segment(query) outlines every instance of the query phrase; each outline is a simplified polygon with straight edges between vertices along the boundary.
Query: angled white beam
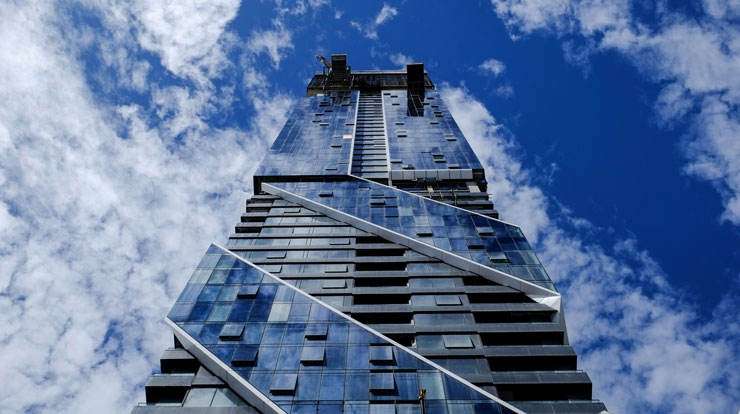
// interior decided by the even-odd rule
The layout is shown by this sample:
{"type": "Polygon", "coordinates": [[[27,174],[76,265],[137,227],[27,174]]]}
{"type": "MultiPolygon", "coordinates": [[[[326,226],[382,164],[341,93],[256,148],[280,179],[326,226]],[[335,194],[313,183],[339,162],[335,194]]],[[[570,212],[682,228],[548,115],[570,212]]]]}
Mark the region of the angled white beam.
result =
{"type": "Polygon", "coordinates": [[[284,410],[226,364],[173,321],[166,317],[165,322],[172,328],[175,335],[186,350],[195,356],[198,361],[221,380],[228,384],[230,388],[246,401],[263,413],[270,414],[287,414],[284,410]]]}
{"type": "Polygon", "coordinates": [[[369,233],[375,234],[399,244],[403,245],[419,252],[438,259],[448,264],[477,274],[499,284],[518,290],[537,302],[559,311],[561,298],[559,293],[493,268],[480,264],[469,259],[397,232],[355,216],[314,201],[268,183],[262,183],[262,189],[271,194],[279,196],[287,200],[314,210],[318,211],[335,220],[349,224],[369,233]]]}
{"type": "Polygon", "coordinates": [[[453,372],[446,369],[414,351],[397,342],[368,326],[354,319],[315,297],[288,283],[278,276],[269,272],[264,269],[216,243],[212,243],[216,246],[220,248],[225,252],[233,256],[238,260],[270,276],[286,287],[316,303],[344,319],[378,337],[418,359],[488,398],[518,414],[526,414],[521,410],[489,393],[483,389],[471,383],[453,372]]]}

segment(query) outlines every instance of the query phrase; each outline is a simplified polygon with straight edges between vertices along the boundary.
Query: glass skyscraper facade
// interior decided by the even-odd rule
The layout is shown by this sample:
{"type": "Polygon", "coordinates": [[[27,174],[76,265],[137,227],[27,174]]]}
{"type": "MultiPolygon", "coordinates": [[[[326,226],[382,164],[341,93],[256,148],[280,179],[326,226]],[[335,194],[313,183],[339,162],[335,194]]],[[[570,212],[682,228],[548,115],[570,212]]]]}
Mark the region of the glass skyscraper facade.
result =
{"type": "Polygon", "coordinates": [[[420,63],[395,71],[352,71],[344,55],[333,55],[329,69],[310,80],[307,96],[298,102],[254,177],[254,193],[227,243],[210,245],[167,317],[175,338],[173,347],[162,354],[160,370],[146,384],[146,401],[135,407],[133,413],[283,413],[432,414],[475,413],[598,413],[606,410],[602,403],[592,399],[590,378],[577,367],[577,357],[568,342],[559,293],[519,227],[501,220],[488,194],[484,169],[420,63]]]}

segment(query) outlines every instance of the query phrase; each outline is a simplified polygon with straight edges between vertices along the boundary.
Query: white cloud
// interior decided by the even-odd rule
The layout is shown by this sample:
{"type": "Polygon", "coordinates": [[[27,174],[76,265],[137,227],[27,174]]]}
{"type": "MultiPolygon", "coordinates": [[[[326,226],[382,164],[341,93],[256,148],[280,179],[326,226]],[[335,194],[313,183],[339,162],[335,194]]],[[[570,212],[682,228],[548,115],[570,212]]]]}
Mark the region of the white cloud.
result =
{"type": "Polygon", "coordinates": [[[394,53],[389,56],[390,61],[395,65],[398,66],[405,68],[406,65],[410,64],[415,62],[414,58],[410,56],[405,55],[401,53],[394,53]]]}
{"type": "Polygon", "coordinates": [[[508,85],[503,85],[496,88],[495,93],[499,96],[503,98],[508,98],[513,97],[515,93],[513,88],[512,86],[507,84],[508,85]]]}
{"type": "Polygon", "coordinates": [[[737,286],[726,286],[727,295],[708,321],[702,322],[686,294],[672,289],[659,265],[632,240],[618,240],[607,250],[586,241],[582,236],[584,226],[592,227],[582,219],[570,216],[567,210],[557,209],[531,181],[529,174],[515,155],[518,149],[514,141],[481,103],[462,88],[443,86],[442,94],[452,113],[486,168],[493,198],[504,219],[521,225],[528,237],[536,242],[540,258],[563,295],[570,340],[579,352],[580,367],[588,371],[594,385],[594,397],[606,402],[610,412],[666,412],[685,413],[708,412],[734,412],[739,402],[736,390],[740,384],[740,364],[736,356],[740,351],[740,335],[737,319],[737,286]]]}
{"type": "Polygon", "coordinates": [[[542,230],[550,225],[550,219],[545,210],[538,207],[546,205],[545,196],[539,188],[530,185],[529,173],[524,169],[520,161],[510,155],[517,149],[513,140],[504,138],[505,132],[488,111],[480,102],[474,99],[463,89],[443,86],[442,94],[454,117],[478,156],[487,168],[487,174],[489,193],[493,194],[497,206],[507,212],[506,217],[508,221],[521,225],[527,231],[527,237],[536,242],[540,238],[542,230]],[[499,193],[507,197],[498,197],[499,193]]]}
{"type": "Polygon", "coordinates": [[[251,87],[247,86],[247,92],[251,95],[251,103],[256,113],[251,121],[252,131],[265,142],[268,143],[277,136],[285,123],[288,111],[295,102],[293,98],[287,95],[272,93],[265,88],[264,83],[257,87],[251,87]]]}
{"type": "Polygon", "coordinates": [[[330,0],[298,0],[285,2],[282,0],[276,0],[275,3],[278,15],[285,15],[287,14],[291,15],[298,16],[305,14],[310,8],[315,10],[330,4],[330,0]]]}
{"type": "MultiPolygon", "coordinates": [[[[49,5],[0,4],[0,344],[3,407],[12,412],[130,412],[140,387],[171,337],[167,328],[159,321],[210,240],[227,234],[243,206],[252,170],[279,126],[292,99],[264,87],[266,76],[257,72],[248,58],[243,85],[257,114],[248,132],[234,127],[213,128],[203,118],[230,103],[212,85],[212,77],[222,75],[227,51],[236,42],[227,31],[232,9],[222,10],[201,23],[210,27],[194,30],[200,16],[187,16],[178,10],[158,11],[155,5],[102,5],[97,12],[105,15],[102,34],[74,32],[77,29],[49,5]],[[125,87],[149,93],[151,109],[131,102],[107,104],[95,99],[76,49],[99,44],[103,63],[115,69],[125,87]],[[193,86],[159,85],[141,56],[142,46],[155,55],[174,76],[193,81],[193,86]],[[165,24],[173,34],[151,25],[165,24]],[[188,31],[173,23],[178,18],[188,31]]],[[[525,223],[525,230],[546,246],[555,246],[564,250],[573,261],[557,262],[563,258],[554,247],[546,247],[544,256],[554,275],[565,275],[575,267],[573,279],[557,276],[567,286],[569,280],[587,279],[582,294],[569,302],[571,330],[593,335],[577,341],[596,349],[583,355],[589,368],[600,363],[597,344],[612,334],[604,319],[592,318],[596,306],[575,302],[593,292],[620,298],[606,311],[617,314],[620,329],[636,326],[649,333],[643,342],[628,336],[626,344],[634,344],[634,357],[620,348],[610,353],[618,363],[607,367],[616,372],[596,389],[632,397],[629,386],[650,384],[650,401],[659,401],[671,391],[653,385],[676,372],[668,357],[679,357],[698,375],[676,384],[676,403],[690,408],[700,407],[693,397],[698,389],[720,410],[727,401],[726,390],[738,389],[736,376],[724,381],[727,372],[739,371],[726,350],[737,344],[716,333],[715,327],[691,323],[693,313],[667,294],[667,300],[634,293],[630,278],[660,278],[660,273],[645,257],[630,274],[597,250],[581,248],[576,239],[559,237],[541,191],[528,183],[527,172],[509,156],[515,145],[499,137],[502,131],[482,105],[460,93],[447,96],[467,114],[456,113],[468,134],[479,133],[478,149],[501,176],[491,184],[497,194],[512,193],[498,203],[507,218],[525,223]],[[655,346],[675,340],[664,355],[655,346]],[[677,319],[663,310],[678,309],[677,319]]],[[[717,320],[734,310],[730,297],[717,309],[717,320]]],[[[277,49],[278,60],[267,46],[251,53],[265,53],[278,65],[285,50],[277,49]]],[[[617,250],[628,257],[640,256],[628,243],[617,250]]],[[[725,316],[727,331],[737,333],[737,320],[725,316]]],[[[205,4],[189,12],[207,14],[215,12],[205,4]]]]}
{"type": "Polygon", "coordinates": [[[627,0],[561,1],[492,0],[496,12],[509,28],[514,38],[538,30],[544,30],[558,35],[586,39],[586,47],[578,52],[569,46],[567,55],[582,63],[588,54],[603,50],[613,50],[622,53],[633,61],[636,66],[652,79],[659,83],[663,89],[656,103],[656,112],[665,126],[688,115],[692,126],[689,144],[684,147],[687,158],[686,172],[712,183],[722,196],[725,209],[722,218],[740,226],[740,145],[737,138],[740,127],[740,29],[735,21],[740,14],[740,5],[737,1],[709,0],[704,2],[705,17],[686,17],[657,6],[654,18],[658,25],[646,25],[632,13],[635,4],[627,0]]]}
{"type": "MultiPolygon", "coordinates": [[[[238,4],[201,5],[184,13],[172,3],[160,9],[154,5],[104,5],[92,12],[104,16],[100,32],[84,34],[53,6],[43,3],[0,3],[0,174],[0,307],[2,384],[0,400],[8,412],[129,412],[142,395],[138,394],[172,335],[161,320],[210,240],[222,239],[235,222],[251,184],[252,171],[284,119],[290,98],[278,95],[272,100],[266,87],[252,102],[259,115],[250,130],[209,126],[205,118],[220,107],[223,89],[214,89],[211,76],[219,76],[229,34],[224,31],[238,4]],[[124,86],[148,92],[146,106],[127,101],[126,94],[116,95],[119,104],[97,99],[89,83],[103,67],[136,69],[124,86]],[[193,81],[182,85],[160,85],[141,56],[143,47],[155,54],[175,77],[193,81]],[[106,58],[88,74],[79,50],[106,43],[96,51],[106,58]]],[[[108,84],[114,93],[122,85],[108,84]]]]}
{"type": "Polygon", "coordinates": [[[479,69],[485,73],[490,74],[494,76],[498,76],[504,72],[506,68],[505,64],[498,60],[493,58],[489,58],[483,62],[479,65],[479,69]]]}
{"type": "Polygon", "coordinates": [[[703,3],[705,11],[713,17],[718,19],[729,18],[736,18],[740,16],[740,3],[735,0],[704,0],[703,3]]]}
{"type": "MultiPolygon", "coordinates": [[[[222,68],[226,59],[222,48],[218,46],[227,24],[235,17],[239,7],[239,0],[223,0],[204,2],[189,0],[188,1],[166,2],[139,1],[134,4],[129,12],[138,23],[139,30],[137,36],[142,47],[160,56],[162,65],[175,74],[182,76],[189,76],[200,79],[212,76],[222,68]]],[[[111,7],[112,12],[117,8],[111,7]]]]}
{"type": "MultiPolygon", "coordinates": [[[[484,61],[478,66],[478,70],[484,74],[489,75],[496,78],[503,74],[506,70],[506,65],[501,61],[494,58],[489,58],[484,61]]],[[[511,98],[514,94],[514,90],[512,86],[508,84],[502,84],[495,88],[494,93],[501,98],[511,98]]]]}
{"type": "Polygon", "coordinates": [[[378,40],[378,33],[377,31],[380,26],[395,18],[398,14],[398,9],[389,5],[384,3],[382,7],[374,19],[366,24],[362,24],[356,21],[351,21],[350,23],[352,27],[363,33],[364,36],[373,40],[378,40]]]}
{"type": "Polygon", "coordinates": [[[272,63],[273,67],[278,68],[284,56],[284,50],[289,50],[293,49],[292,34],[289,30],[285,29],[282,23],[276,22],[274,29],[254,32],[250,37],[247,43],[250,50],[255,53],[264,53],[268,55],[272,63]]]}
{"type": "Polygon", "coordinates": [[[381,25],[395,17],[398,13],[397,9],[387,4],[384,4],[375,19],[374,24],[376,27],[381,25]]]}
{"type": "Polygon", "coordinates": [[[567,22],[565,18],[570,10],[570,0],[532,0],[534,1],[523,0],[501,1],[491,0],[498,15],[503,18],[508,25],[518,27],[522,32],[527,33],[542,28],[553,26],[557,28],[561,28],[567,26],[567,22]]]}
{"type": "Polygon", "coordinates": [[[308,4],[313,8],[318,8],[329,5],[331,1],[327,0],[308,0],[308,4]]]}

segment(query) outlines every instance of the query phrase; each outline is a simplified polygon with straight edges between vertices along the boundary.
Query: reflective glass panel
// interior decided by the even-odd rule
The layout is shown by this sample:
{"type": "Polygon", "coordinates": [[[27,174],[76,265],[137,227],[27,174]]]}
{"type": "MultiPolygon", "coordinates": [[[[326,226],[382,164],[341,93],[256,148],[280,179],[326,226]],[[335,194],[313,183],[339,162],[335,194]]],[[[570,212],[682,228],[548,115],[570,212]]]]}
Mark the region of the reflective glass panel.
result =
{"type": "MultiPolygon", "coordinates": [[[[203,321],[195,305],[198,295],[192,295],[195,283],[189,283],[173,308],[180,316],[185,308],[192,308],[191,315],[176,323],[215,357],[231,368],[231,375],[238,375],[249,382],[265,396],[291,412],[318,412],[325,402],[327,412],[368,412],[372,405],[382,412],[388,408],[380,404],[406,405],[405,412],[415,412],[412,407],[419,408],[417,398],[420,387],[427,388],[427,408],[438,402],[450,402],[485,405],[486,411],[471,411],[485,413],[507,413],[511,411],[470,384],[461,382],[402,347],[395,346],[379,335],[269,274],[260,272],[259,286],[254,297],[235,296],[230,302],[215,302],[216,306],[237,310],[244,304],[249,304],[236,320],[225,322],[219,318],[203,321]],[[310,304],[309,318],[301,322],[284,321],[294,306],[310,304]],[[240,337],[225,340],[222,334],[237,335],[239,327],[243,327],[240,337]]],[[[203,271],[217,272],[241,268],[250,272],[259,271],[246,261],[234,260],[230,253],[212,245],[193,280],[203,280],[203,271]],[[230,269],[214,266],[233,266],[230,269]]],[[[208,396],[194,395],[192,404],[204,404],[208,396]]],[[[218,405],[228,404],[229,396],[220,395],[218,405]]],[[[227,313],[219,309],[219,315],[227,313]]]]}

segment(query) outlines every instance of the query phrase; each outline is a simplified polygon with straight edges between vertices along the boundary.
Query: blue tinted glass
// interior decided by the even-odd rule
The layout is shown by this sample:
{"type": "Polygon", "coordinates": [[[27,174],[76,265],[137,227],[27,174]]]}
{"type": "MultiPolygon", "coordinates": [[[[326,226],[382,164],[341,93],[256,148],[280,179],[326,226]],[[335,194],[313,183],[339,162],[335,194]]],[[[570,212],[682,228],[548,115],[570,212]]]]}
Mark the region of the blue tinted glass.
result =
{"type": "Polygon", "coordinates": [[[231,312],[228,318],[228,321],[233,322],[239,321],[243,321],[247,319],[252,307],[252,301],[236,301],[231,309],[231,312]]]}
{"type": "Polygon", "coordinates": [[[260,346],[258,354],[257,364],[257,368],[267,370],[274,370],[277,360],[279,354],[280,348],[272,346],[260,346]]]}
{"type": "Polygon", "coordinates": [[[326,367],[329,369],[345,369],[347,366],[346,362],[347,358],[347,348],[344,346],[328,346],[326,349],[326,367]]]}
{"type": "Polygon", "coordinates": [[[371,404],[369,407],[369,414],[396,414],[396,406],[393,404],[371,404]]]}
{"type": "Polygon", "coordinates": [[[190,316],[189,321],[204,321],[209,313],[211,307],[211,303],[206,303],[200,302],[195,304],[195,305],[192,309],[190,316]]]}
{"type": "Polygon", "coordinates": [[[239,340],[241,336],[244,329],[244,324],[225,324],[222,329],[220,333],[220,340],[239,340]]]}
{"type": "Polygon", "coordinates": [[[282,342],[284,344],[302,344],[304,340],[305,326],[304,324],[297,324],[291,323],[286,326],[286,330],[282,342]]]}
{"type": "Polygon", "coordinates": [[[270,388],[272,392],[287,393],[293,392],[295,389],[297,381],[297,375],[288,373],[279,373],[274,375],[270,388]]]}
{"type": "Polygon", "coordinates": [[[245,365],[253,365],[256,360],[258,351],[258,346],[240,345],[235,350],[232,359],[232,364],[245,365]]]}
{"type": "Polygon", "coordinates": [[[347,367],[350,369],[369,369],[369,350],[367,345],[352,345],[348,347],[347,354],[347,367]]]}
{"type": "Polygon", "coordinates": [[[454,254],[554,291],[554,286],[518,228],[498,220],[397,190],[391,187],[347,176],[344,181],[326,182],[310,182],[270,183],[270,185],[291,194],[298,195],[308,202],[330,207],[348,215],[384,228],[391,227],[402,235],[431,246],[454,254]],[[384,198],[396,200],[399,206],[399,218],[387,217],[376,212],[377,208],[371,208],[379,199],[372,194],[381,194],[384,198]],[[331,188],[332,197],[319,196],[326,188],[331,188]],[[537,269],[535,276],[528,268],[537,269]],[[516,242],[510,234],[516,234],[515,238],[522,242],[516,242]],[[391,218],[400,220],[391,223],[391,218]],[[503,250],[505,255],[499,254],[503,250]]]}
{"type": "Polygon", "coordinates": [[[410,116],[407,104],[408,100],[407,91],[399,90],[390,95],[383,95],[390,156],[392,160],[391,166],[395,170],[412,167],[416,170],[448,170],[451,166],[460,169],[482,169],[481,164],[436,91],[427,91],[422,101],[433,102],[436,107],[422,106],[410,116]]]}
{"type": "Polygon", "coordinates": [[[316,323],[317,324],[311,324],[307,326],[305,330],[305,334],[306,338],[313,339],[326,339],[328,329],[328,325],[324,324],[320,324],[316,323]]]}
{"type": "Polygon", "coordinates": [[[248,344],[257,344],[261,343],[262,336],[264,325],[256,323],[251,323],[246,325],[245,330],[242,337],[242,342],[248,344]]]}
{"type": "Polygon", "coordinates": [[[272,323],[267,325],[263,335],[262,344],[278,344],[282,342],[282,337],[285,332],[286,324],[280,323],[272,323]]]}
{"type": "Polygon", "coordinates": [[[423,372],[419,373],[419,385],[426,390],[426,398],[429,400],[441,400],[446,398],[442,379],[442,375],[438,372],[433,372],[423,372]]]}
{"type": "Polygon", "coordinates": [[[311,373],[302,373],[298,382],[298,388],[296,398],[296,400],[310,400],[314,401],[318,400],[321,379],[321,375],[318,373],[315,374],[311,373]]]}
{"type": "Polygon", "coordinates": [[[179,303],[174,306],[169,313],[168,316],[170,320],[181,322],[187,321],[190,314],[195,304],[187,302],[182,302],[184,303],[179,303]]]}
{"type": "Polygon", "coordinates": [[[382,373],[370,373],[370,390],[374,392],[376,391],[385,392],[395,390],[394,374],[389,372],[382,373]]]}
{"type": "Polygon", "coordinates": [[[300,366],[301,346],[282,346],[280,349],[280,353],[276,369],[281,370],[297,370],[300,366]]]}
{"type": "Polygon", "coordinates": [[[344,413],[349,414],[369,414],[369,405],[366,403],[346,403],[344,406],[344,413]]]}
{"type": "Polygon", "coordinates": [[[201,283],[188,283],[182,292],[178,301],[185,302],[194,302],[199,295],[202,290],[206,286],[201,283]]]}
{"type": "Polygon", "coordinates": [[[344,390],[344,372],[334,372],[328,371],[323,376],[321,386],[319,399],[322,401],[339,400],[343,400],[344,390]]]}
{"type": "Polygon", "coordinates": [[[381,346],[370,346],[370,362],[394,362],[393,353],[393,346],[388,346],[383,345],[381,346]]]}
{"type": "MultiPolygon", "coordinates": [[[[326,403],[322,397],[320,404],[318,408],[318,414],[343,414],[343,404],[338,404],[326,403]]],[[[322,386],[322,393],[323,391],[323,384],[322,386]]]]}
{"type": "Polygon", "coordinates": [[[402,373],[395,373],[395,380],[398,392],[398,398],[404,400],[411,400],[415,399],[418,395],[419,390],[418,377],[417,373],[402,373]]]}
{"type": "MultiPolygon", "coordinates": [[[[365,328],[345,319],[327,307],[264,273],[259,290],[250,289],[256,296],[229,293],[226,300],[218,302],[197,302],[177,301],[172,312],[181,315],[189,314],[179,309],[192,305],[193,309],[185,320],[175,322],[209,350],[214,357],[233,368],[233,375],[241,375],[267,397],[285,408],[298,412],[384,412],[394,405],[377,404],[381,401],[415,401],[420,387],[428,388],[428,401],[454,398],[467,405],[458,404],[454,409],[477,409],[491,403],[498,408],[498,403],[471,386],[452,378],[408,351],[396,346],[365,328]],[[310,319],[301,323],[270,321],[270,312],[277,304],[292,308],[301,304],[310,305],[310,319]],[[220,320],[228,313],[230,322],[220,320]],[[204,315],[208,315],[208,321],[202,322],[204,315]]],[[[201,261],[212,266],[251,266],[246,262],[234,262],[221,257],[217,260],[201,261]]],[[[403,412],[413,413],[420,412],[416,403],[408,403],[403,412]]],[[[200,268],[193,276],[202,280],[205,268],[200,268]]],[[[242,286],[230,286],[230,292],[242,292],[242,286]]],[[[181,299],[192,299],[195,295],[181,295],[181,299]]]]}
{"type": "Polygon", "coordinates": [[[241,285],[238,292],[238,297],[243,298],[251,298],[256,296],[259,288],[259,285],[241,285]]]}
{"type": "Polygon", "coordinates": [[[347,174],[354,130],[355,115],[358,91],[350,94],[333,92],[334,96],[313,96],[300,99],[291,112],[285,125],[262,162],[255,176],[279,175],[284,176],[294,175],[311,176],[342,175],[347,174]]]}
{"type": "MultiPolygon", "coordinates": [[[[292,410],[289,412],[292,414],[316,414],[317,410],[316,404],[303,402],[298,404],[294,404],[292,410]]],[[[299,383],[299,388],[298,393],[301,394],[301,386],[299,383]]],[[[298,399],[303,399],[302,397],[298,399]]]]}
{"type": "Polygon", "coordinates": [[[345,400],[356,401],[368,400],[369,396],[369,373],[366,371],[355,371],[346,377],[345,388],[345,400]]]}
{"type": "Polygon", "coordinates": [[[324,363],[325,348],[322,346],[304,346],[301,352],[301,362],[308,365],[308,364],[315,365],[324,363]]]}
{"type": "Polygon", "coordinates": [[[204,325],[200,331],[199,335],[202,344],[214,344],[218,343],[218,337],[224,324],[216,323],[209,323],[204,325]]]}

